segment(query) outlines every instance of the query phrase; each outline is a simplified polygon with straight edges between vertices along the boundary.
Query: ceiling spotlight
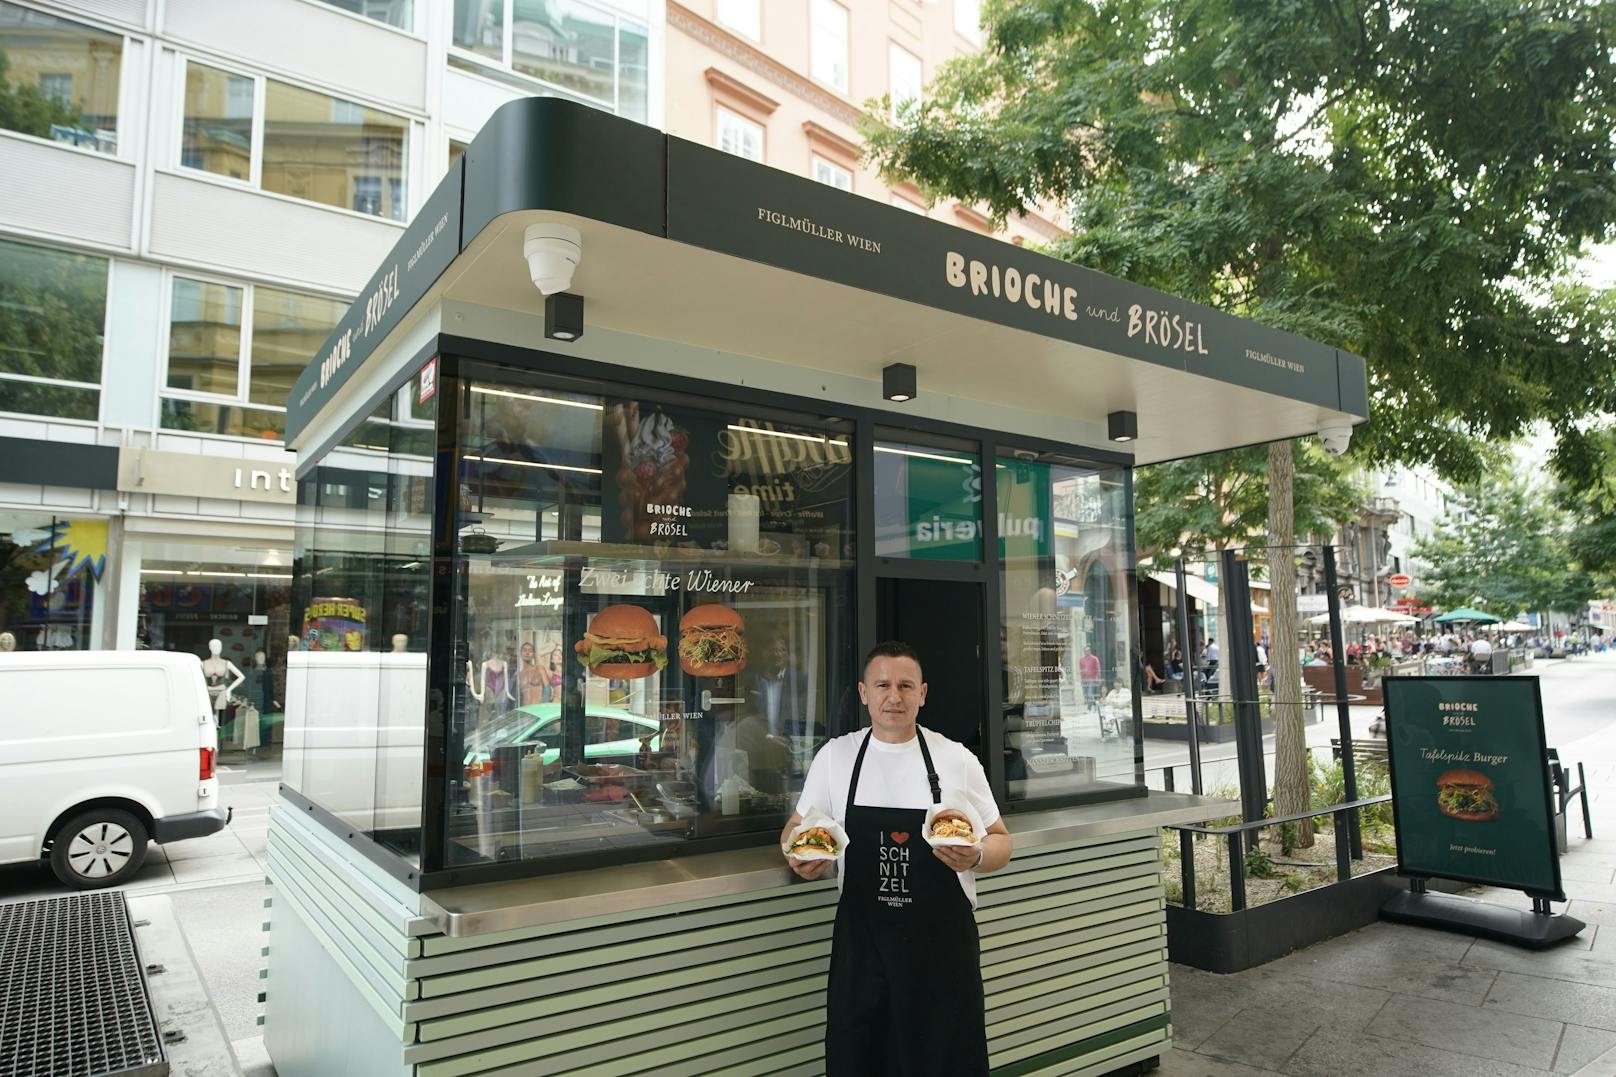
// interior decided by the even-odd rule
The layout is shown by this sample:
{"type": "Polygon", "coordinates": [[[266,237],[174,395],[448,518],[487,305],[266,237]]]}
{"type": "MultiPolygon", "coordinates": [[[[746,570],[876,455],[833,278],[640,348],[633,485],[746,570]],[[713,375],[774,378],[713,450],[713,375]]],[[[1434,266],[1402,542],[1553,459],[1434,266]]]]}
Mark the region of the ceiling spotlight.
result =
{"type": "Polygon", "coordinates": [[[916,383],[916,369],[912,364],[894,363],[885,367],[883,371],[883,397],[887,400],[897,402],[906,402],[917,396],[916,383]]]}
{"type": "Polygon", "coordinates": [[[1108,414],[1108,428],[1110,440],[1121,443],[1131,442],[1137,438],[1137,414],[1132,411],[1116,411],[1108,414]]]}
{"type": "Polygon", "coordinates": [[[544,334],[546,338],[573,342],[582,336],[584,329],[584,301],[582,296],[564,292],[557,292],[547,296],[545,300],[545,325],[544,334]]]}

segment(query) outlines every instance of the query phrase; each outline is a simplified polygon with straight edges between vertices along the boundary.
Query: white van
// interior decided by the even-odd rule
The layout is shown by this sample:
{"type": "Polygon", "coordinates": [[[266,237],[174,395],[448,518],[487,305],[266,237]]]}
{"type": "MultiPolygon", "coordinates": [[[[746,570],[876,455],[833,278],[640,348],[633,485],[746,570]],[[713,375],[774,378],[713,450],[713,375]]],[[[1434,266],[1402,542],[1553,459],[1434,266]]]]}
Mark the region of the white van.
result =
{"type": "Polygon", "coordinates": [[[150,840],[162,843],[218,832],[229,823],[230,812],[220,807],[215,765],[217,729],[197,656],[154,651],[104,652],[29,652],[0,654],[0,864],[48,859],[59,880],[78,888],[100,888],[124,882],[141,869],[150,840]]]}

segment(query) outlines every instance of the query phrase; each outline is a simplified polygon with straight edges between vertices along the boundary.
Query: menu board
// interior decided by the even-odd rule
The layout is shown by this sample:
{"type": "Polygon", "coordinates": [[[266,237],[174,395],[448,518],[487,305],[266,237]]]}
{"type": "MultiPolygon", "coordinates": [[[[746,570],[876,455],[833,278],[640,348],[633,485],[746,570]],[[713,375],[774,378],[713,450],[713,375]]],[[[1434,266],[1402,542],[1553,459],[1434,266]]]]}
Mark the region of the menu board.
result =
{"type": "Polygon", "coordinates": [[[1400,873],[1413,876],[1435,877],[1522,890],[1530,894],[1564,900],[1552,823],[1552,793],[1547,764],[1539,683],[1536,677],[1387,677],[1384,682],[1389,753],[1400,873]]]}

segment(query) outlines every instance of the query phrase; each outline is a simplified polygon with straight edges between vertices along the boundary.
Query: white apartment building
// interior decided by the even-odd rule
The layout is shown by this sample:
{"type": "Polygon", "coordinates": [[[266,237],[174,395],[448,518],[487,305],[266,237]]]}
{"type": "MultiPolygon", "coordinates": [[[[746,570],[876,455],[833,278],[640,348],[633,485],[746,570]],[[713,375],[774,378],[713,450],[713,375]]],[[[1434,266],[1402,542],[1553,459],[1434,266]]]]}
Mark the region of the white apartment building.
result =
{"type": "MultiPolygon", "coordinates": [[[[287,390],[453,158],[501,103],[534,93],[570,97],[645,123],[664,122],[662,0],[0,0],[0,648],[162,648],[203,653],[212,637],[249,677],[260,711],[279,701],[289,627],[302,618],[288,609],[296,493],[293,459],[281,446],[287,390]]],[[[408,428],[408,406],[397,406],[389,423],[408,428]]]]}

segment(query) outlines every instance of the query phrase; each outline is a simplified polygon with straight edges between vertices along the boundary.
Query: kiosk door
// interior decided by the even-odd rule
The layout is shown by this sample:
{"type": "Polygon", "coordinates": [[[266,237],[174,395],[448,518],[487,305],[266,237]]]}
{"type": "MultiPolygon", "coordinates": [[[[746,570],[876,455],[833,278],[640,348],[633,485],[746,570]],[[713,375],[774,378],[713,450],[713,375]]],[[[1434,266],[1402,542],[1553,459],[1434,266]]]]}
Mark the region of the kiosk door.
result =
{"type": "Polygon", "coordinates": [[[966,745],[986,763],[987,649],[983,635],[984,588],[980,582],[884,577],[877,580],[877,635],[880,640],[898,639],[911,645],[920,656],[929,695],[920,716],[920,723],[966,745]]]}

